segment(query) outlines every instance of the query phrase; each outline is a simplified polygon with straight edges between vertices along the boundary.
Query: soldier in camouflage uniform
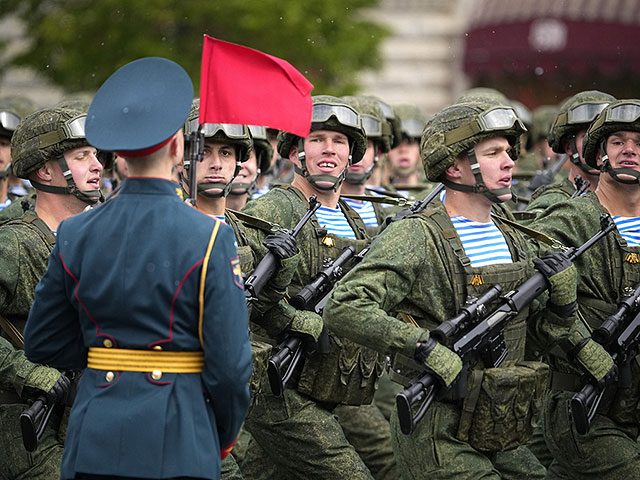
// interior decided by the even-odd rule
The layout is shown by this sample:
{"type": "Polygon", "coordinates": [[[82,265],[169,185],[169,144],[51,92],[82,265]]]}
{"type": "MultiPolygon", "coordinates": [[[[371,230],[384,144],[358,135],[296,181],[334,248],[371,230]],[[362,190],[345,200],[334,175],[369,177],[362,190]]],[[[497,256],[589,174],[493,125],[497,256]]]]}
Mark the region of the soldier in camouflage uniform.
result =
{"type": "Polygon", "coordinates": [[[582,179],[590,182],[588,191],[594,191],[598,183],[600,171],[585,164],[582,154],[583,139],[589,125],[605,106],[616,99],[612,96],[598,91],[584,91],[573,96],[562,104],[549,132],[548,142],[555,153],[568,155],[571,165],[568,176],[560,182],[540,187],[532,195],[526,211],[538,214],[550,206],[570,198],[576,191],[575,179],[579,174],[582,179]]]}
{"type": "MultiPolygon", "coordinates": [[[[397,478],[391,447],[388,422],[371,403],[377,380],[384,366],[384,358],[371,351],[335,335],[329,329],[327,349],[307,356],[294,374],[281,398],[264,391],[256,397],[256,401],[244,425],[279,468],[281,478],[317,479],[340,478],[360,479],[397,478]],[[342,405],[363,405],[351,411],[349,426],[342,426],[335,417],[336,408],[342,405]]],[[[359,216],[339,198],[339,188],[346,174],[348,163],[360,161],[366,149],[366,140],[358,113],[341,99],[328,96],[315,96],[313,100],[311,132],[305,139],[281,131],[278,144],[279,154],[295,163],[296,175],[292,184],[274,188],[245,207],[244,212],[289,228],[295,225],[308,208],[308,197],[315,193],[324,207],[333,211],[333,217],[345,220],[354,239],[328,232],[330,225],[322,225],[315,214],[297,237],[301,259],[289,288],[290,295],[294,295],[304,286],[312,281],[321,269],[325,260],[335,258],[348,244],[360,251],[367,243],[365,226],[359,216]]]]}
{"type": "Polygon", "coordinates": [[[24,450],[20,434],[19,415],[26,407],[26,399],[35,394],[49,391],[63,383],[59,370],[28,362],[22,350],[22,333],[34,296],[35,288],[46,269],[49,256],[55,242],[55,232],[60,221],[83,211],[98,192],[100,173],[104,169],[95,148],[89,146],[84,136],[84,112],[60,108],[40,110],[25,118],[15,130],[12,140],[13,173],[18,177],[28,179],[40,190],[34,211],[30,209],[20,217],[0,225],[0,312],[4,339],[0,342],[0,452],[0,472],[8,478],[50,479],[59,477],[65,427],[57,431],[62,419],[58,417],[52,420],[37,450],[30,455],[24,450]],[[77,189],[77,195],[68,191],[69,178],[64,177],[65,170],[77,189]]]}
{"type": "MultiPolygon", "coordinates": [[[[601,174],[596,191],[552,206],[545,211],[544,217],[532,223],[532,227],[548,234],[568,246],[578,245],[598,230],[600,215],[607,213],[613,216],[617,229],[595,245],[576,261],[579,277],[578,285],[579,325],[584,331],[596,329],[607,316],[615,311],[627,288],[636,287],[640,281],[640,244],[637,240],[638,227],[633,225],[640,217],[640,190],[638,183],[640,176],[640,100],[617,100],[608,105],[590,126],[583,140],[583,157],[591,168],[600,168],[601,174]]],[[[549,360],[552,367],[551,391],[545,402],[542,425],[546,442],[554,457],[548,472],[549,479],[640,479],[640,449],[637,442],[640,424],[640,372],[636,361],[632,362],[632,385],[628,388],[616,388],[615,383],[600,405],[587,435],[579,435],[573,423],[568,402],[582,384],[580,372],[576,371],[560,356],[551,351],[549,360]]]]}
{"type": "Polygon", "coordinates": [[[8,178],[11,171],[11,138],[15,129],[20,121],[20,117],[7,106],[0,103],[0,212],[9,206],[16,197],[8,194],[8,178]]]}
{"type": "MultiPolygon", "coordinates": [[[[538,362],[523,362],[527,326],[536,335],[553,342],[568,336],[575,304],[575,270],[566,257],[553,254],[532,262],[525,237],[501,219],[491,217],[493,203],[511,199],[510,182],[513,163],[510,152],[524,128],[511,107],[471,103],[447,107],[429,121],[422,136],[421,151],[428,179],[443,182],[447,188],[444,203],[389,226],[360,264],[348,273],[334,290],[327,304],[324,317],[326,325],[340,335],[394,357],[393,376],[404,385],[426,365],[448,390],[434,402],[411,436],[401,434],[395,412],[391,421],[395,455],[403,478],[456,479],[503,478],[494,463],[497,451],[517,448],[531,435],[531,420],[536,418],[546,379],[547,366],[538,362]],[[461,359],[450,349],[430,338],[429,330],[455,315],[470,295],[479,296],[491,285],[498,283],[507,291],[521,283],[535,272],[538,267],[549,280],[551,289],[546,309],[541,310],[545,297],[533,303],[505,328],[508,358],[500,368],[485,369],[481,362],[458,378],[463,367],[461,359]],[[491,256],[489,261],[476,257],[470,244],[466,249],[453,222],[459,220],[459,215],[497,228],[510,255],[507,261],[491,256]]],[[[531,454],[526,466],[504,478],[542,478],[545,470],[528,470],[537,464],[531,454]]]]}

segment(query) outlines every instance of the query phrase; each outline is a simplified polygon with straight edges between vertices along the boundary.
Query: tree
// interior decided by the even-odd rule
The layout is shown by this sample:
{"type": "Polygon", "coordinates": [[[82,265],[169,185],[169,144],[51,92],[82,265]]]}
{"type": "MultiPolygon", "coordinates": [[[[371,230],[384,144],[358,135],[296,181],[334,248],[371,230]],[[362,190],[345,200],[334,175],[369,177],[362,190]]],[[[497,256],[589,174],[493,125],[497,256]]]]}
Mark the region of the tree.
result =
{"type": "Polygon", "coordinates": [[[198,90],[203,34],[250,47],[286,59],[306,76],[315,86],[313,94],[323,93],[337,95],[352,94],[357,88],[354,74],[365,68],[376,68],[380,66],[379,44],[386,33],[384,28],[362,18],[361,9],[376,5],[380,0],[204,0],[54,0],[0,0],[1,16],[15,15],[26,24],[30,44],[25,51],[0,65],[0,74],[9,66],[30,66],[68,91],[95,90],[117,68],[135,59],[146,56],[161,56],[174,60],[186,69],[198,90]]]}

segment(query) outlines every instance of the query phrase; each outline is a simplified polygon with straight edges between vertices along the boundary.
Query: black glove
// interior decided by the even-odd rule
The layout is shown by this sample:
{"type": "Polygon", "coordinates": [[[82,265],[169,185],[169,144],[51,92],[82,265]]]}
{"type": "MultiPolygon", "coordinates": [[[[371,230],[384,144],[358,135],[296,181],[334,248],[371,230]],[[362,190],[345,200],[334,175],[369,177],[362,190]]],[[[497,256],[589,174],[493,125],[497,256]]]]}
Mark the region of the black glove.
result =
{"type": "Polygon", "coordinates": [[[48,400],[52,403],[62,403],[64,402],[69,391],[71,385],[71,381],[66,375],[62,374],[58,379],[51,389],[46,393],[48,400]]]}
{"type": "Polygon", "coordinates": [[[273,234],[266,237],[262,244],[280,260],[290,258],[297,254],[298,252],[297,242],[294,236],[287,232],[282,233],[273,234]]]}

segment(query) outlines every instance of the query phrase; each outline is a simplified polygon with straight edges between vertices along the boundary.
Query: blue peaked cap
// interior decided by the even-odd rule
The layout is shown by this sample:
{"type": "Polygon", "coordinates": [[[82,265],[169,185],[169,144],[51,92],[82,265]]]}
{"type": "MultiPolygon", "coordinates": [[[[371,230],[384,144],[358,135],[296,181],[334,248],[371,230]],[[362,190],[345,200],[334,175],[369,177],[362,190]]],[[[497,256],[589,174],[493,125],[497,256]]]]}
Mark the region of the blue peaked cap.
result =
{"type": "Polygon", "coordinates": [[[85,131],[87,141],[97,149],[109,151],[128,151],[145,149],[159,144],[168,139],[183,127],[190,110],[193,97],[193,86],[190,77],[181,66],[170,60],[158,57],[146,57],[126,64],[111,75],[98,90],[87,113],[85,131]]]}

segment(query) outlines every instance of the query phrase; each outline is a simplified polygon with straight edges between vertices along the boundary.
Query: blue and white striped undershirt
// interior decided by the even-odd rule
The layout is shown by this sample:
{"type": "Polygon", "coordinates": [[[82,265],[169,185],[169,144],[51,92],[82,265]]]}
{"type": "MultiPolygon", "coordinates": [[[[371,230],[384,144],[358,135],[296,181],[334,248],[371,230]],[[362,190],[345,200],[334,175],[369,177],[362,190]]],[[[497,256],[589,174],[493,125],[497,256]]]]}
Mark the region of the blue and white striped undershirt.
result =
{"type": "Polygon", "coordinates": [[[365,225],[375,227],[379,226],[376,216],[374,208],[373,203],[369,201],[360,201],[352,199],[346,198],[342,198],[349,206],[355,210],[362,219],[365,225]]]}
{"type": "Polygon", "coordinates": [[[2,210],[7,207],[13,202],[11,200],[8,196],[5,201],[1,202],[0,203],[0,210],[2,210]]]}
{"type": "Polygon", "coordinates": [[[335,209],[324,206],[321,206],[315,213],[316,216],[320,225],[327,230],[327,232],[346,238],[356,239],[355,234],[340,208],[335,209]]]}
{"type": "Polygon", "coordinates": [[[614,222],[621,235],[625,240],[629,246],[640,246],[640,217],[633,217],[613,216],[614,222]]]}
{"type": "Polygon", "coordinates": [[[503,234],[496,226],[493,222],[485,223],[481,223],[470,220],[460,215],[450,218],[461,240],[465,253],[470,260],[472,267],[478,267],[496,264],[507,264],[512,263],[512,258],[503,234]]]}

